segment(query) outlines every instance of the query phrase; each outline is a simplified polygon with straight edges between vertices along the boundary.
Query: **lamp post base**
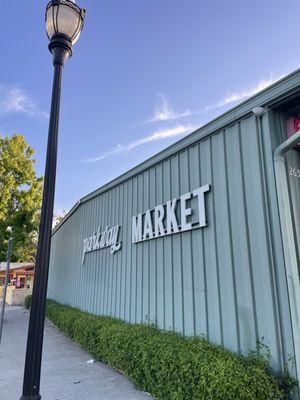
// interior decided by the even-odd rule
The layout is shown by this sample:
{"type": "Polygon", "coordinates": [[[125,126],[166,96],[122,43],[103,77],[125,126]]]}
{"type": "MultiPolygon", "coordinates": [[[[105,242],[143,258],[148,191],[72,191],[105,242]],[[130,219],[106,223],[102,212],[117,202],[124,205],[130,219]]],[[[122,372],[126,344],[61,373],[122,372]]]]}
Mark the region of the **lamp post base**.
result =
{"type": "Polygon", "coordinates": [[[38,394],[36,395],[24,395],[19,399],[22,400],[41,400],[41,396],[38,394]]]}

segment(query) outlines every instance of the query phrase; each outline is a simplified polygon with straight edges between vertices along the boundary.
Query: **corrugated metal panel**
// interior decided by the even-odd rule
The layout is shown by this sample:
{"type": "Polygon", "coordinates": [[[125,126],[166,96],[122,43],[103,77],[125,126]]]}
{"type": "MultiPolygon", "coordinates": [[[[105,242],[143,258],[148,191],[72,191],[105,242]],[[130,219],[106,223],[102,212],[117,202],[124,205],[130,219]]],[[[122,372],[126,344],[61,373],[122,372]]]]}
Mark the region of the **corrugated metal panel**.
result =
{"type": "Polygon", "coordinates": [[[261,119],[249,116],[198,141],[165,158],[83,203],[53,235],[48,296],[61,302],[98,314],[115,316],[129,322],[153,322],[163,329],[178,331],[188,335],[201,335],[232,350],[245,353],[256,348],[256,340],[260,339],[271,349],[273,367],[279,369],[293,352],[293,346],[276,198],[268,113],[261,119]],[[131,217],[137,214],[207,183],[213,186],[206,198],[208,227],[172,235],[135,244],[131,244],[131,217]],[[91,235],[99,226],[121,225],[122,249],[112,255],[107,248],[87,254],[85,264],[81,263],[83,239],[91,235]]]}

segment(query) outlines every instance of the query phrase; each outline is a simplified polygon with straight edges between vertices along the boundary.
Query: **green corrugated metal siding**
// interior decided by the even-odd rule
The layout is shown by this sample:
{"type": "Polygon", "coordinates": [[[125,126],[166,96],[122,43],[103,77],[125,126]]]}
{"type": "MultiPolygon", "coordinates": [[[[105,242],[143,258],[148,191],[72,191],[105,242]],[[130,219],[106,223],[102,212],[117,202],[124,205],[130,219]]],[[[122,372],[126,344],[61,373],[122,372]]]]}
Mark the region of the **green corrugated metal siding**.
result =
{"type": "Polygon", "coordinates": [[[267,103],[296,91],[300,81],[299,71],[269,90],[243,104],[167,150],[87,197],[68,216],[55,232],[52,238],[51,264],[48,291],[48,297],[96,314],[111,315],[129,322],[155,322],[162,329],[178,331],[188,335],[201,335],[232,350],[246,353],[256,348],[256,340],[260,339],[270,347],[273,367],[279,370],[294,352],[275,185],[272,154],[274,143],[270,127],[272,110],[259,119],[250,112],[250,108],[263,100],[267,103]],[[206,199],[208,227],[151,240],[135,244],[131,244],[131,217],[205,184],[211,184],[212,188],[206,199]],[[83,239],[91,235],[99,226],[113,225],[121,225],[120,238],[123,248],[112,255],[107,248],[86,254],[85,264],[81,263],[83,239]]]}

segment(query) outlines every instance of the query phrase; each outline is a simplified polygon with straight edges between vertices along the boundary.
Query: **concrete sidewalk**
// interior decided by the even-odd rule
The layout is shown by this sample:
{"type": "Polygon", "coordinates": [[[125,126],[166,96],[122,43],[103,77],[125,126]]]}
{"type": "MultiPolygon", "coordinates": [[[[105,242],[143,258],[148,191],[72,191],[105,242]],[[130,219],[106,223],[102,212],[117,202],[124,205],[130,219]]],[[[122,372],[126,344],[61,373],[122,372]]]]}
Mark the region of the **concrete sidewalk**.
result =
{"type": "MultiPolygon", "coordinates": [[[[115,370],[99,362],[92,364],[85,363],[92,357],[84,351],[77,345],[60,333],[50,323],[46,322],[45,331],[41,387],[42,400],[152,400],[149,396],[136,390],[131,382],[115,370]]],[[[2,341],[0,348],[0,400],[19,400],[21,395],[24,363],[28,322],[29,312],[20,307],[6,307],[2,341]]]]}

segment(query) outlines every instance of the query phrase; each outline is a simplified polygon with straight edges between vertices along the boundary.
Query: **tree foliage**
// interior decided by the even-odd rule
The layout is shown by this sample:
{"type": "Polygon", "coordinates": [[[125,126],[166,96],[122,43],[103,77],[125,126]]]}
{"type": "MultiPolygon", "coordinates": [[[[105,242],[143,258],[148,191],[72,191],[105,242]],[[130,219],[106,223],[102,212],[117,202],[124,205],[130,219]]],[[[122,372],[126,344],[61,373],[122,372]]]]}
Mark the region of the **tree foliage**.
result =
{"type": "Polygon", "coordinates": [[[53,222],[53,228],[54,228],[58,225],[59,225],[62,220],[63,220],[67,213],[68,212],[64,209],[63,208],[61,215],[54,215],[53,222]]]}
{"type": "Polygon", "coordinates": [[[0,261],[6,260],[7,245],[7,241],[10,235],[7,231],[8,226],[13,227],[13,239],[14,237],[12,256],[11,261],[25,262],[34,261],[35,257],[38,232],[39,220],[42,195],[42,178],[37,178],[34,168],[35,161],[33,158],[34,151],[26,142],[22,135],[14,135],[10,138],[0,136],[0,261]]]}

